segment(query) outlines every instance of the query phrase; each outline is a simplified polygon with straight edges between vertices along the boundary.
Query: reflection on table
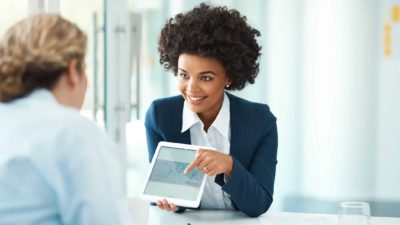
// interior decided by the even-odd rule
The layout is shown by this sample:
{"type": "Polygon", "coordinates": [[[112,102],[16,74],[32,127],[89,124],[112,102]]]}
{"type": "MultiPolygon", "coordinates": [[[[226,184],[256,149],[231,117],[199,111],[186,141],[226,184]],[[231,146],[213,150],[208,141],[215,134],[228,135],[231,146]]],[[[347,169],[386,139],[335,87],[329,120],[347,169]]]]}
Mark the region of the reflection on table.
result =
{"type": "MultiPolygon", "coordinates": [[[[149,206],[147,202],[130,199],[129,202],[129,211],[132,218],[140,221],[140,223],[133,223],[139,225],[165,225],[188,225],[189,222],[192,225],[275,225],[337,225],[337,215],[331,214],[318,214],[300,213],[278,212],[269,212],[257,218],[250,218],[238,211],[228,210],[188,210],[185,212],[180,214],[161,210],[154,206],[149,206]],[[145,220],[148,222],[143,222],[145,220]]],[[[373,225],[400,225],[400,218],[375,217],[371,217],[370,224],[373,225]]]]}
{"type": "Polygon", "coordinates": [[[161,210],[156,207],[150,207],[149,216],[149,221],[148,225],[186,225],[189,223],[192,225],[210,225],[214,224],[223,225],[263,225],[258,219],[254,218],[249,218],[244,214],[236,211],[228,210],[189,210],[179,214],[177,213],[168,212],[161,210]]]}

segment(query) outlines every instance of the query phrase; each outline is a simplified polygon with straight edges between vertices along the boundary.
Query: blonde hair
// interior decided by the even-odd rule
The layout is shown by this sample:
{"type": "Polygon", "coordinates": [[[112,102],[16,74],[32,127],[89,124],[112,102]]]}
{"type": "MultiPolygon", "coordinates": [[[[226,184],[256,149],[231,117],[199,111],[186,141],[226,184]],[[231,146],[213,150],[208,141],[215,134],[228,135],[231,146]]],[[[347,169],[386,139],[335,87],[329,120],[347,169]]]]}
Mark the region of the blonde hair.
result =
{"type": "Polygon", "coordinates": [[[79,71],[86,52],[87,38],[85,34],[74,24],[55,14],[38,14],[27,18],[20,21],[10,28],[0,42],[0,101],[7,102],[25,96],[38,87],[50,89],[54,86],[62,74],[68,71],[68,66],[71,60],[78,59],[79,71]]]}

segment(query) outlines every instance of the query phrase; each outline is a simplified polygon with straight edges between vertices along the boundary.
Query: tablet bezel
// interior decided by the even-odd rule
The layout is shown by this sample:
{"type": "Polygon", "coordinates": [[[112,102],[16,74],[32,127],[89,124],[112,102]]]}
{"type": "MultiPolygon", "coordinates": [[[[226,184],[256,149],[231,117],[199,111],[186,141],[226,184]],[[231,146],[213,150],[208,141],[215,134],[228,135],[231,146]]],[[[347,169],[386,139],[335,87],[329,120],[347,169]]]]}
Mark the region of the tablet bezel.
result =
{"type": "Polygon", "coordinates": [[[146,175],[143,186],[142,186],[140,194],[141,198],[146,199],[151,201],[155,201],[165,199],[169,202],[180,206],[196,208],[199,206],[204,189],[207,178],[207,174],[204,174],[201,185],[197,194],[196,200],[191,200],[176,198],[155,195],[145,194],[145,190],[149,181],[150,176],[153,170],[155,164],[157,160],[161,147],[178,148],[176,149],[185,150],[196,151],[201,148],[202,149],[214,149],[211,147],[206,147],[193,145],[168,142],[161,141],[158,145],[146,175]]]}

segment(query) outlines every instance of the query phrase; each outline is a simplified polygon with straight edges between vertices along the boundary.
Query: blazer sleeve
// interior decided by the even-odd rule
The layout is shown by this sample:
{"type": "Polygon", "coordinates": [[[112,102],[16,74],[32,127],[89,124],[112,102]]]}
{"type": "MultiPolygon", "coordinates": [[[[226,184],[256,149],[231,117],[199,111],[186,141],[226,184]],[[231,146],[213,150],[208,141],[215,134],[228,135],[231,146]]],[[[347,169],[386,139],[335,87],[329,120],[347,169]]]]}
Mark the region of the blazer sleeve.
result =
{"type": "Polygon", "coordinates": [[[228,180],[222,187],[223,191],[229,194],[235,207],[250,217],[256,217],[266,212],[269,208],[273,200],[273,194],[275,175],[277,160],[277,149],[278,143],[276,119],[269,110],[267,106],[262,116],[263,126],[262,137],[253,157],[249,169],[245,168],[239,160],[233,157],[233,166],[231,176],[228,180]]]}
{"type": "Polygon", "coordinates": [[[157,107],[156,102],[153,102],[146,113],[145,120],[146,138],[148,150],[149,163],[152,159],[156,149],[159,142],[163,140],[159,132],[158,133],[157,122],[157,107]]]}

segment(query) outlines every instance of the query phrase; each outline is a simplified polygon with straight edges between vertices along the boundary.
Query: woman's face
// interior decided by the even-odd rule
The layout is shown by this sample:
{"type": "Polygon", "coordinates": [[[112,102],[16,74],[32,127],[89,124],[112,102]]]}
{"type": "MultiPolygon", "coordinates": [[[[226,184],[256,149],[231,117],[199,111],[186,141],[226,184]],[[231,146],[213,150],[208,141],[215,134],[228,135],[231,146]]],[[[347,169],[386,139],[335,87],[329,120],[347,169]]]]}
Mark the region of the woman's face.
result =
{"type": "Polygon", "coordinates": [[[85,95],[87,87],[87,81],[86,70],[86,66],[85,62],[82,62],[82,66],[81,71],[79,75],[79,82],[77,85],[77,105],[79,109],[81,109],[83,105],[85,97],[85,95]]]}
{"type": "Polygon", "coordinates": [[[68,76],[70,76],[71,84],[72,85],[70,91],[69,95],[71,96],[71,101],[70,105],[79,110],[82,108],[84,101],[87,85],[86,66],[85,62],[81,62],[80,65],[81,67],[78,71],[77,66],[77,62],[75,59],[74,62],[70,64],[68,76]]]}
{"type": "Polygon", "coordinates": [[[225,86],[230,84],[225,70],[222,64],[213,58],[205,57],[183,53],[179,56],[178,63],[178,87],[187,104],[192,111],[198,113],[200,118],[212,118],[217,115],[221,107],[223,101],[224,89],[225,86]]]}

